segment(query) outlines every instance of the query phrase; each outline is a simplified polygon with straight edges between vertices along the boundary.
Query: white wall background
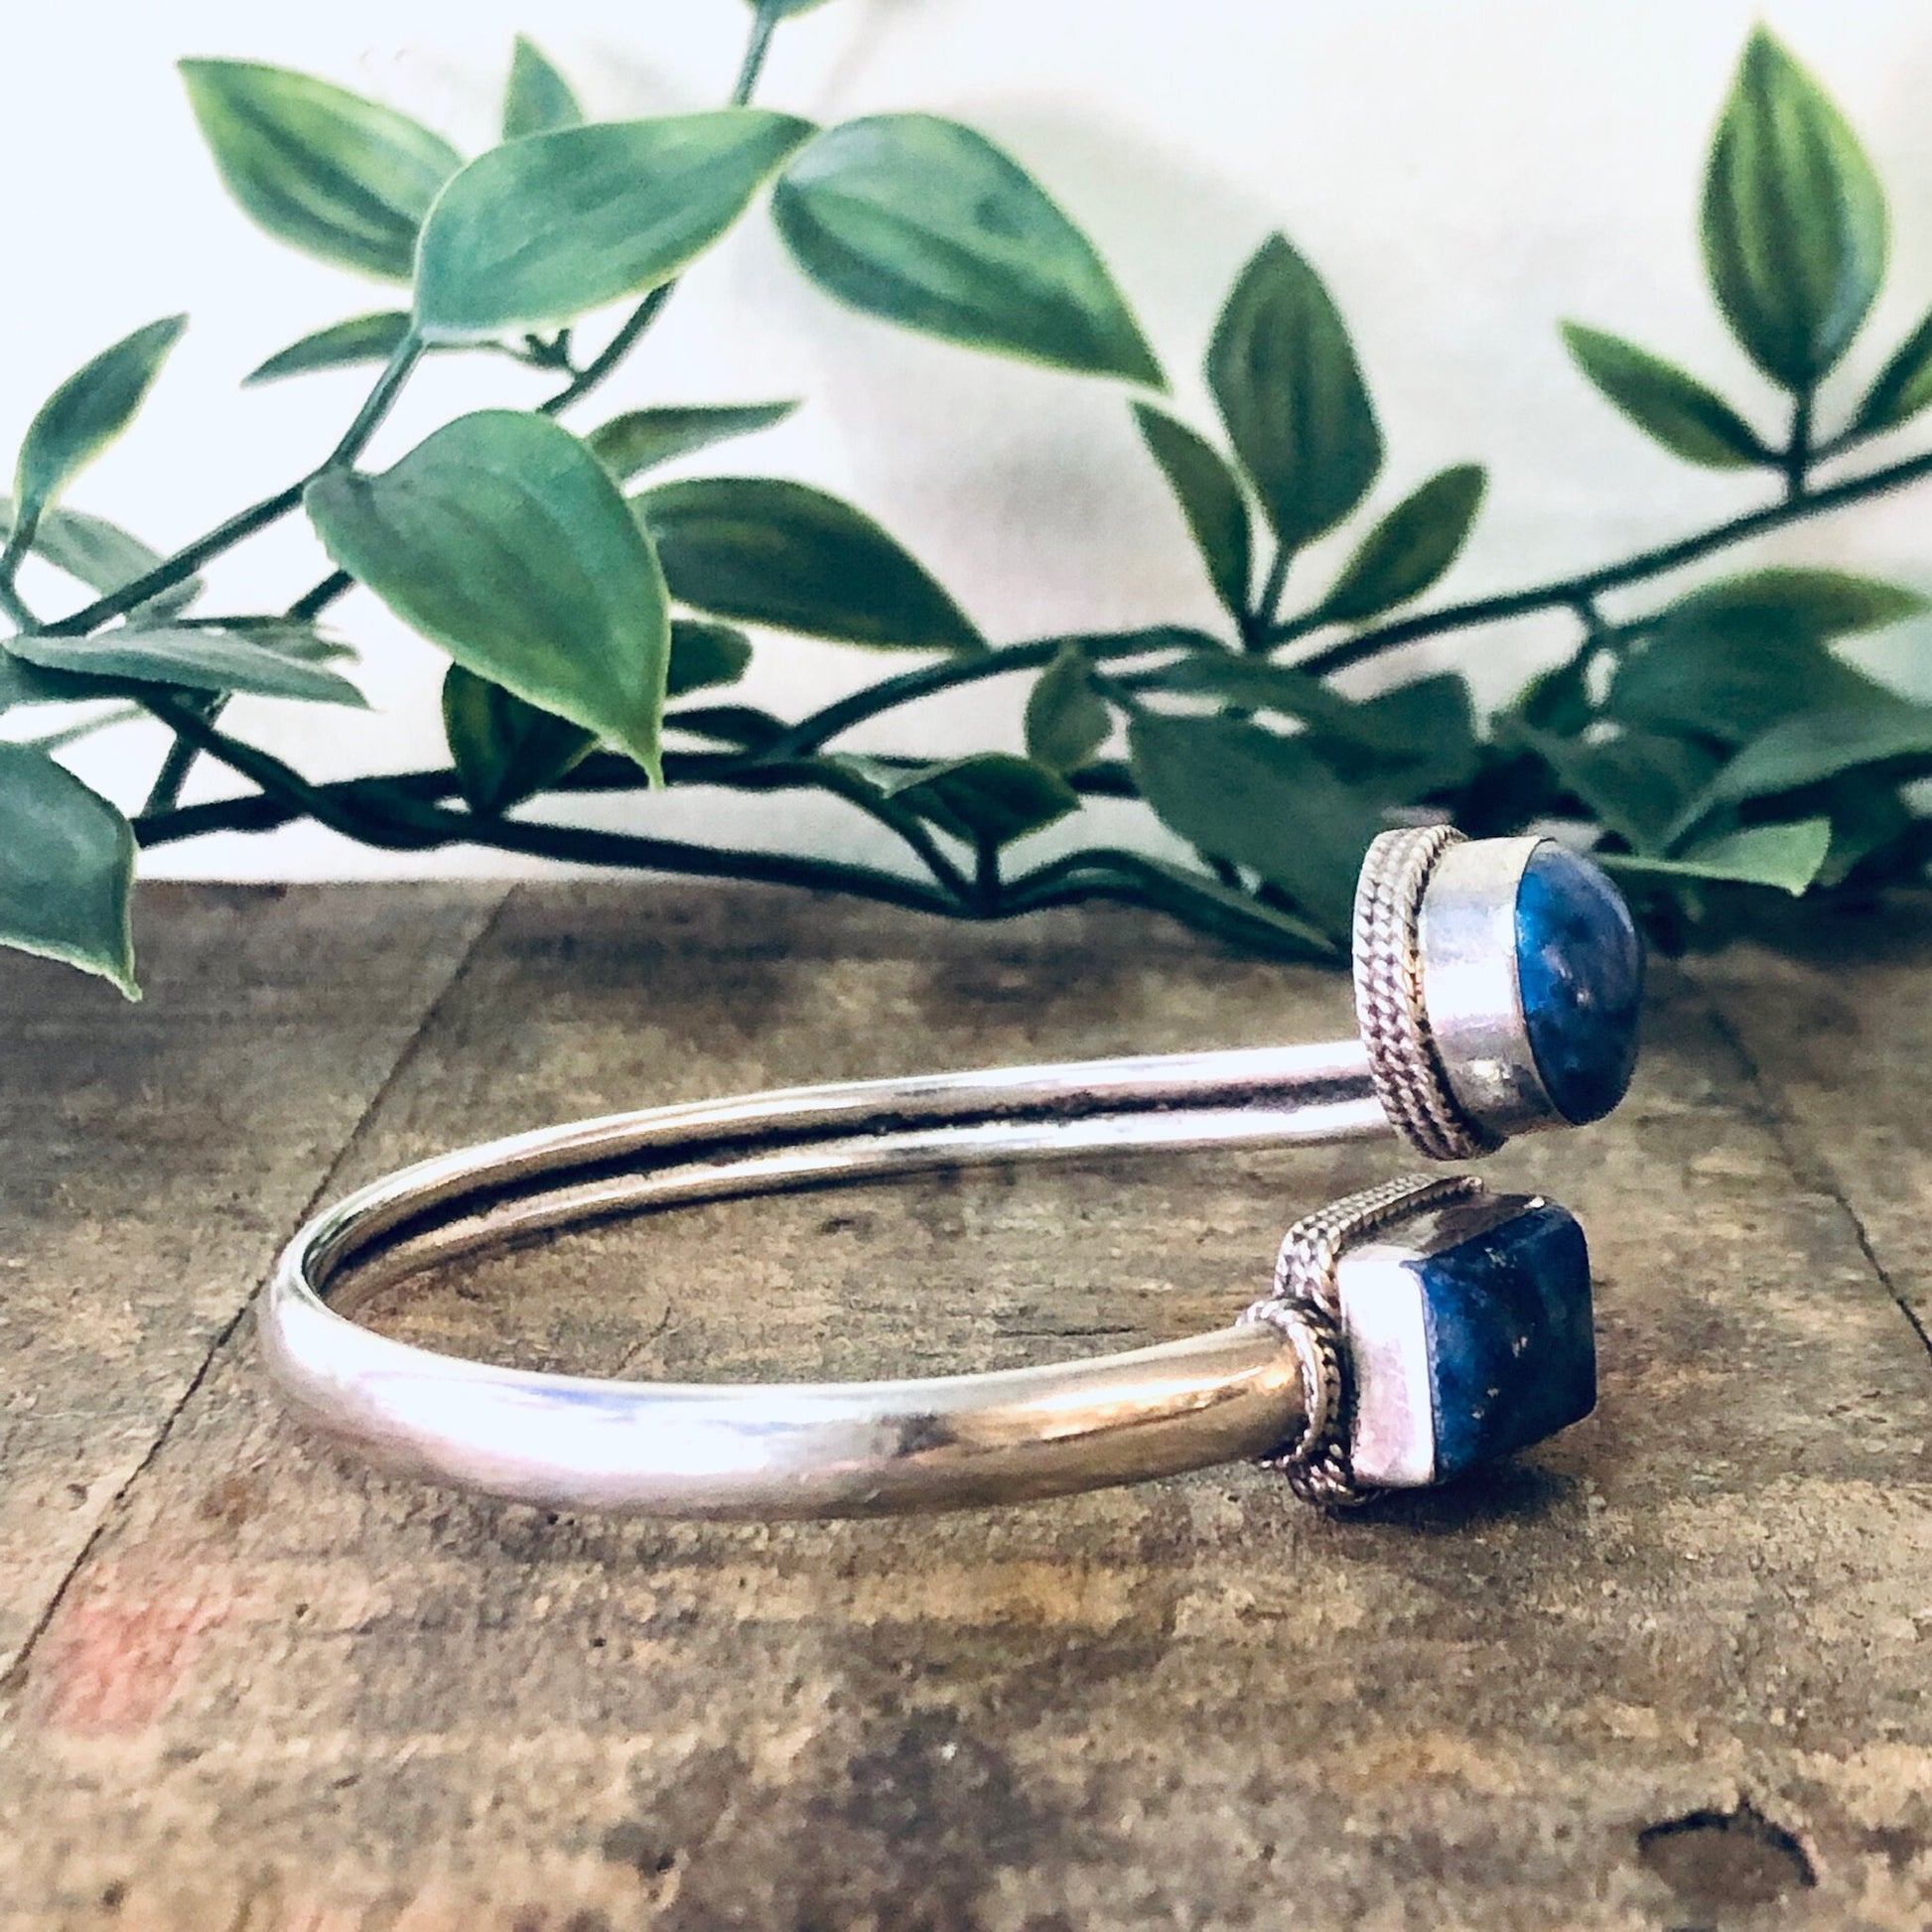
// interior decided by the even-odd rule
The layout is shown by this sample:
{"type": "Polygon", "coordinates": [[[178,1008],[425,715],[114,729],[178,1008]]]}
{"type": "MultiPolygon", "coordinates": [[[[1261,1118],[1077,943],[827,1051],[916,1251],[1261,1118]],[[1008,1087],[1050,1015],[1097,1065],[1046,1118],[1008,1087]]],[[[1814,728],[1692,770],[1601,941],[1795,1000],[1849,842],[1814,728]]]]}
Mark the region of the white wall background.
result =
{"type": "MultiPolygon", "coordinates": [[[[1774,400],[1722,331],[1702,289],[1693,221],[1707,134],[1757,7],[1738,0],[837,0],[781,29],[759,99],[822,119],[914,106],[965,118],[1011,148],[1096,236],[1175,379],[1180,405],[1206,423],[1199,353],[1229,276],[1269,227],[1282,226],[1322,270],[1356,332],[1390,446],[1380,507],[1444,462],[1477,457],[1493,471],[1486,513],[1446,591],[1472,595],[1590,564],[1745,507],[1762,484],[1685,468],[1649,446],[1588,392],[1560,349],[1554,323],[1569,315],[1630,335],[1713,378],[1774,428],[1774,400]]],[[[368,379],[350,370],[244,393],[235,379],[265,354],[317,326],[394,299],[261,236],[223,196],[171,68],[185,54],[255,58],[315,71],[410,110],[470,151],[489,142],[512,31],[531,31],[601,117],[713,105],[729,85],[749,14],[738,0],[359,0],[266,8],[258,0],[71,1],[11,12],[0,99],[10,153],[0,441],[10,450],[46,391],[87,355],[141,322],[186,309],[194,324],[139,424],[72,498],[171,548],[297,474],[337,437],[368,379]]],[[[998,639],[1215,615],[1179,521],[1134,436],[1119,390],[927,344],[838,310],[799,281],[759,216],[694,271],[645,345],[579,423],[646,400],[808,399],[780,430],[697,460],[700,468],[799,476],[848,493],[898,533],[998,639]]],[[[1761,14],[1823,77],[1864,136],[1893,197],[1892,282],[1835,390],[1849,396],[1932,301],[1932,15],[1919,0],[1769,0],[1761,14]]],[[[337,616],[361,650],[374,717],[243,701],[232,725],[322,777],[441,761],[436,657],[359,593],[337,616]]],[[[1756,554],[1890,572],[1932,587],[1932,490],[1787,531],[1756,554]]],[[[226,876],[352,876],[399,867],[309,826],[156,852],[146,869],[226,876]]],[[[458,409],[543,393],[535,377],[487,357],[431,363],[370,455],[380,466],[458,409]]],[[[808,706],[890,667],[875,655],[772,639],[745,695],[781,711],[808,706]]],[[[216,568],[217,608],[275,608],[314,577],[321,553],[293,519],[216,568]]],[[[1566,625],[1535,622],[1423,647],[1403,665],[1460,664],[1492,702],[1566,637],[1566,625]]],[[[601,820],[707,838],[763,839],[771,804],[677,794],[600,803],[601,820]]],[[[902,720],[893,737],[906,751],[1017,741],[1020,691],[1005,685],[902,720]]],[[[134,724],[75,751],[76,769],[133,805],[161,751],[158,729],[134,724]]],[[[840,808],[783,807],[783,836],[851,854],[871,842],[840,808]]],[[[1870,646],[1871,662],[1932,694],[1931,628],[1870,646]]],[[[438,854],[402,863],[421,872],[498,867],[492,855],[438,854]]]]}

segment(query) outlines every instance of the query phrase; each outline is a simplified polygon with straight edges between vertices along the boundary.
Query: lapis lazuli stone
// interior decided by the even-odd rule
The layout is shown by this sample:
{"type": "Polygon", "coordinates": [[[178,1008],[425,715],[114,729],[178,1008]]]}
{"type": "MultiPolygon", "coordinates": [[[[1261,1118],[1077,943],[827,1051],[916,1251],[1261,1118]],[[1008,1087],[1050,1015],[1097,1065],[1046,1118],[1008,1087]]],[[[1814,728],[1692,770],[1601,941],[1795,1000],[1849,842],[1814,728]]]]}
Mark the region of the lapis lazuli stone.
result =
{"type": "Polygon", "coordinates": [[[1534,850],[1519,886],[1515,913],[1518,978],[1528,1035],[1539,1075],[1556,1108],[1574,1125],[1597,1120],[1610,1112],[1626,1092],[1636,1061],[1644,960],[1642,942],[1617,888],[1589,861],[1550,840],[1534,850]]]}
{"type": "Polygon", "coordinates": [[[1483,1461],[1535,1443],[1589,1414],[1595,1402],[1595,1358],[1587,1250],[1580,1223],[1561,1206],[1541,1201],[1507,1220],[1412,1264],[1420,1272],[1435,1446],[1435,1480],[1444,1481],[1483,1461]]]}

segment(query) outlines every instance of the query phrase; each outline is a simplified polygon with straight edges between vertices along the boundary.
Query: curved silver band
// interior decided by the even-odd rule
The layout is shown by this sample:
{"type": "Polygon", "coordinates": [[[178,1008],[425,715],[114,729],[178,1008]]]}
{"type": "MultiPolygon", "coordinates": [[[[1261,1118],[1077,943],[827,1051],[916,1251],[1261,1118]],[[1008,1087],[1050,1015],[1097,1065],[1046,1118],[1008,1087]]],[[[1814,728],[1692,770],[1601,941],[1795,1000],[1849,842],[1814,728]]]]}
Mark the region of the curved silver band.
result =
{"type": "Polygon", "coordinates": [[[579,1122],[463,1150],[394,1173],[348,1196],[302,1228],[279,1260],[259,1315],[263,1346],[276,1377],[312,1422],[390,1462],[439,1482],[537,1504],[687,1517],[785,1517],[885,1513],[1019,1500],[1134,1481],[1270,1452],[1306,1434],[1307,1409],[1299,1354],[1279,1329],[1252,1324],[1090,1361],[925,1380],[851,1384],[679,1385],[609,1381],[497,1367],[436,1354],[359,1326],[329,1300],[350,1263],[372,1262],[337,1299],[342,1306],[441,1259],[597,1216],[939,1169],[1087,1153],[1382,1139],[1394,1132],[1375,1094],[1365,1049],[1355,1041],[1207,1052],[796,1088],[579,1122]]]}
{"type": "Polygon", "coordinates": [[[1296,1455],[1316,1437],[1329,1464],[1320,1492],[1339,1498],[1351,1482],[1330,1432],[1340,1409],[1304,1377],[1340,1344],[1295,1314],[1099,1360],[955,1378],[855,1385],[655,1385],[551,1375],[459,1361],[380,1336],[329,1306],[330,1291],[349,1263],[386,1248],[388,1267],[362,1283],[389,1282],[437,1259],[600,1215],[914,1172],[1059,1155],[1404,1136],[1435,1160],[1489,1149],[1507,1133],[1563,1122],[1535,1071],[1513,951],[1516,895],[1538,840],[1465,841],[1441,828],[1383,833],[1368,848],[1355,940],[1360,1039],[814,1086],[590,1120],[508,1139],[432,1160],[371,1184],[310,1222],[281,1257],[260,1315],[264,1347],[278,1379],[315,1422],[425,1477],[529,1502],[684,1516],[787,1516],[883,1512],[1021,1499],[1151,1477],[1244,1456],[1296,1455]]]}

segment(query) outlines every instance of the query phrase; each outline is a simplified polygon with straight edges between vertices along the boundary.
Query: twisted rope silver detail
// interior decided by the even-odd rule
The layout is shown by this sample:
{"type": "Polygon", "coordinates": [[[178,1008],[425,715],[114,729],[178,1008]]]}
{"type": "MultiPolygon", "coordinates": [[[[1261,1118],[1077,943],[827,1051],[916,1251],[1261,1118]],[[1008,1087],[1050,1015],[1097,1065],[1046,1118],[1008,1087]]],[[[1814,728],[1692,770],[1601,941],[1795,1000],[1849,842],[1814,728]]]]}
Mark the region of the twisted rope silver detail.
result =
{"type": "Polygon", "coordinates": [[[1271,1325],[1295,1347],[1303,1375],[1308,1424],[1299,1442],[1263,1461],[1286,1477],[1293,1491],[1305,1501],[1331,1508],[1366,1502],[1376,1491],[1355,1482],[1348,1448],[1353,1396],[1342,1340],[1338,1270],[1345,1249],[1368,1236],[1436,1206],[1484,1192],[1482,1179],[1468,1175],[1407,1175],[1349,1195],[1301,1219],[1290,1228],[1279,1251],[1272,1293],[1243,1313],[1242,1323],[1271,1325]]]}
{"type": "Polygon", "coordinates": [[[1355,898],[1353,936],[1355,999],[1359,1034],[1368,1052],[1375,1091],[1390,1121],[1425,1158],[1441,1161],[1470,1159],[1493,1151],[1501,1142],[1468,1117],[1454,1097],[1428,1025],[1423,990],[1419,922],[1429,879],[1443,853],[1463,837],[1450,826],[1440,825],[1383,832],[1368,847],[1355,898]]]}

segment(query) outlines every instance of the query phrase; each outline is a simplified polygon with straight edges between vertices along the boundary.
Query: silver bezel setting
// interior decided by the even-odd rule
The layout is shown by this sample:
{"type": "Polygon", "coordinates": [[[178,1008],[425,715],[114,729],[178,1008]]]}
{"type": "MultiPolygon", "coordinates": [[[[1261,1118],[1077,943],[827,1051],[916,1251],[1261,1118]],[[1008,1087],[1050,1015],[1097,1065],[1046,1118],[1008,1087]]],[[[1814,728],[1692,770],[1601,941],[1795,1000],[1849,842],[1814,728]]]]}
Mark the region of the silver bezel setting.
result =
{"type": "Polygon", "coordinates": [[[1407,1488],[1430,1486],[1443,1477],[1433,1403],[1422,1264],[1542,1204],[1541,1197],[1484,1193],[1423,1211],[1401,1224],[1405,1238],[1387,1236],[1351,1249],[1341,1259],[1336,1275],[1342,1336],[1351,1379],[1349,1458],[1353,1480],[1362,1487],[1407,1488]]]}
{"type": "Polygon", "coordinates": [[[1249,1309],[1238,1325],[1270,1327],[1294,1342],[1305,1380],[1306,1430],[1264,1459],[1303,1500],[1329,1508],[1360,1504],[1386,1489],[1421,1488],[1446,1480],[1430,1339],[1428,1263],[1550,1203],[1542,1195],[1492,1194],[1475,1175],[1406,1175],[1331,1203],[1294,1224],[1282,1244],[1272,1294],[1249,1309]]]}
{"type": "Polygon", "coordinates": [[[1444,851],[1431,873],[1420,912],[1418,935],[1424,1008],[1445,1075],[1460,1110],[1498,1139],[1567,1122],[1553,1100],[1536,1065],[1526,1024],[1518,969],[1517,900],[1524,874],[1543,839],[1534,836],[1458,842],[1444,851]]]}
{"type": "Polygon", "coordinates": [[[1469,841],[1446,825],[1383,832],[1368,847],[1357,892],[1353,945],[1357,1019],[1377,1094],[1392,1124],[1426,1159],[1463,1161],[1492,1152],[1512,1135],[1569,1123],[1555,1103],[1536,1064],[1523,1006],[1518,964],[1517,905],[1522,879],[1543,839],[1533,836],[1469,841]]]}
{"type": "Polygon", "coordinates": [[[1420,921],[1431,881],[1445,854],[1464,844],[1463,836],[1446,824],[1385,831],[1370,842],[1358,880],[1353,920],[1353,970],[1357,1021],[1375,1091],[1391,1124],[1426,1158],[1444,1162],[1465,1160],[1493,1151],[1500,1141],[1464,1110],[1455,1095],[1435,1042],[1424,994],[1420,921]]]}
{"type": "Polygon", "coordinates": [[[1342,1508],[1370,1499],[1383,1482],[1408,1486],[1432,1480],[1436,1459],[1420,1281],[1410,1272],[1373,1267],[1365,1276],[1356,1263],[1365,1252],[1412,1260],[1418,1249],[1370,1242],[1373,1235],[1420,1220],[1428,1223],[1427,1252],[1506,1216],[1486,1214],[1487,1190],[1475,1175],[1405,1175],[1346,1197],[1300,1219],[1283,1239],[1271,1294],[1248,1310],[1239,1325],[1270,1326],[1293,1342],[1302,1364],[1308,1425],[1300,1439],[1266,1458],[1304,1502],[1342,1508]],[[1413,1477],[1416,1391],[1420,1393],[1428,1474],[1413,1477]],[[1363,1427],[1364,1366],[1373,1407],[1368,1436],[1369,1466],[1357,1465],[1355,1445],[1363,1427]],[[1350,1297],[1362,1299],[1359,1339],[1349,1333],[1350,1297]],[[1370,1468],[1393,1470],[1389,1477],[1371,1474],[1370,1468]]]}

